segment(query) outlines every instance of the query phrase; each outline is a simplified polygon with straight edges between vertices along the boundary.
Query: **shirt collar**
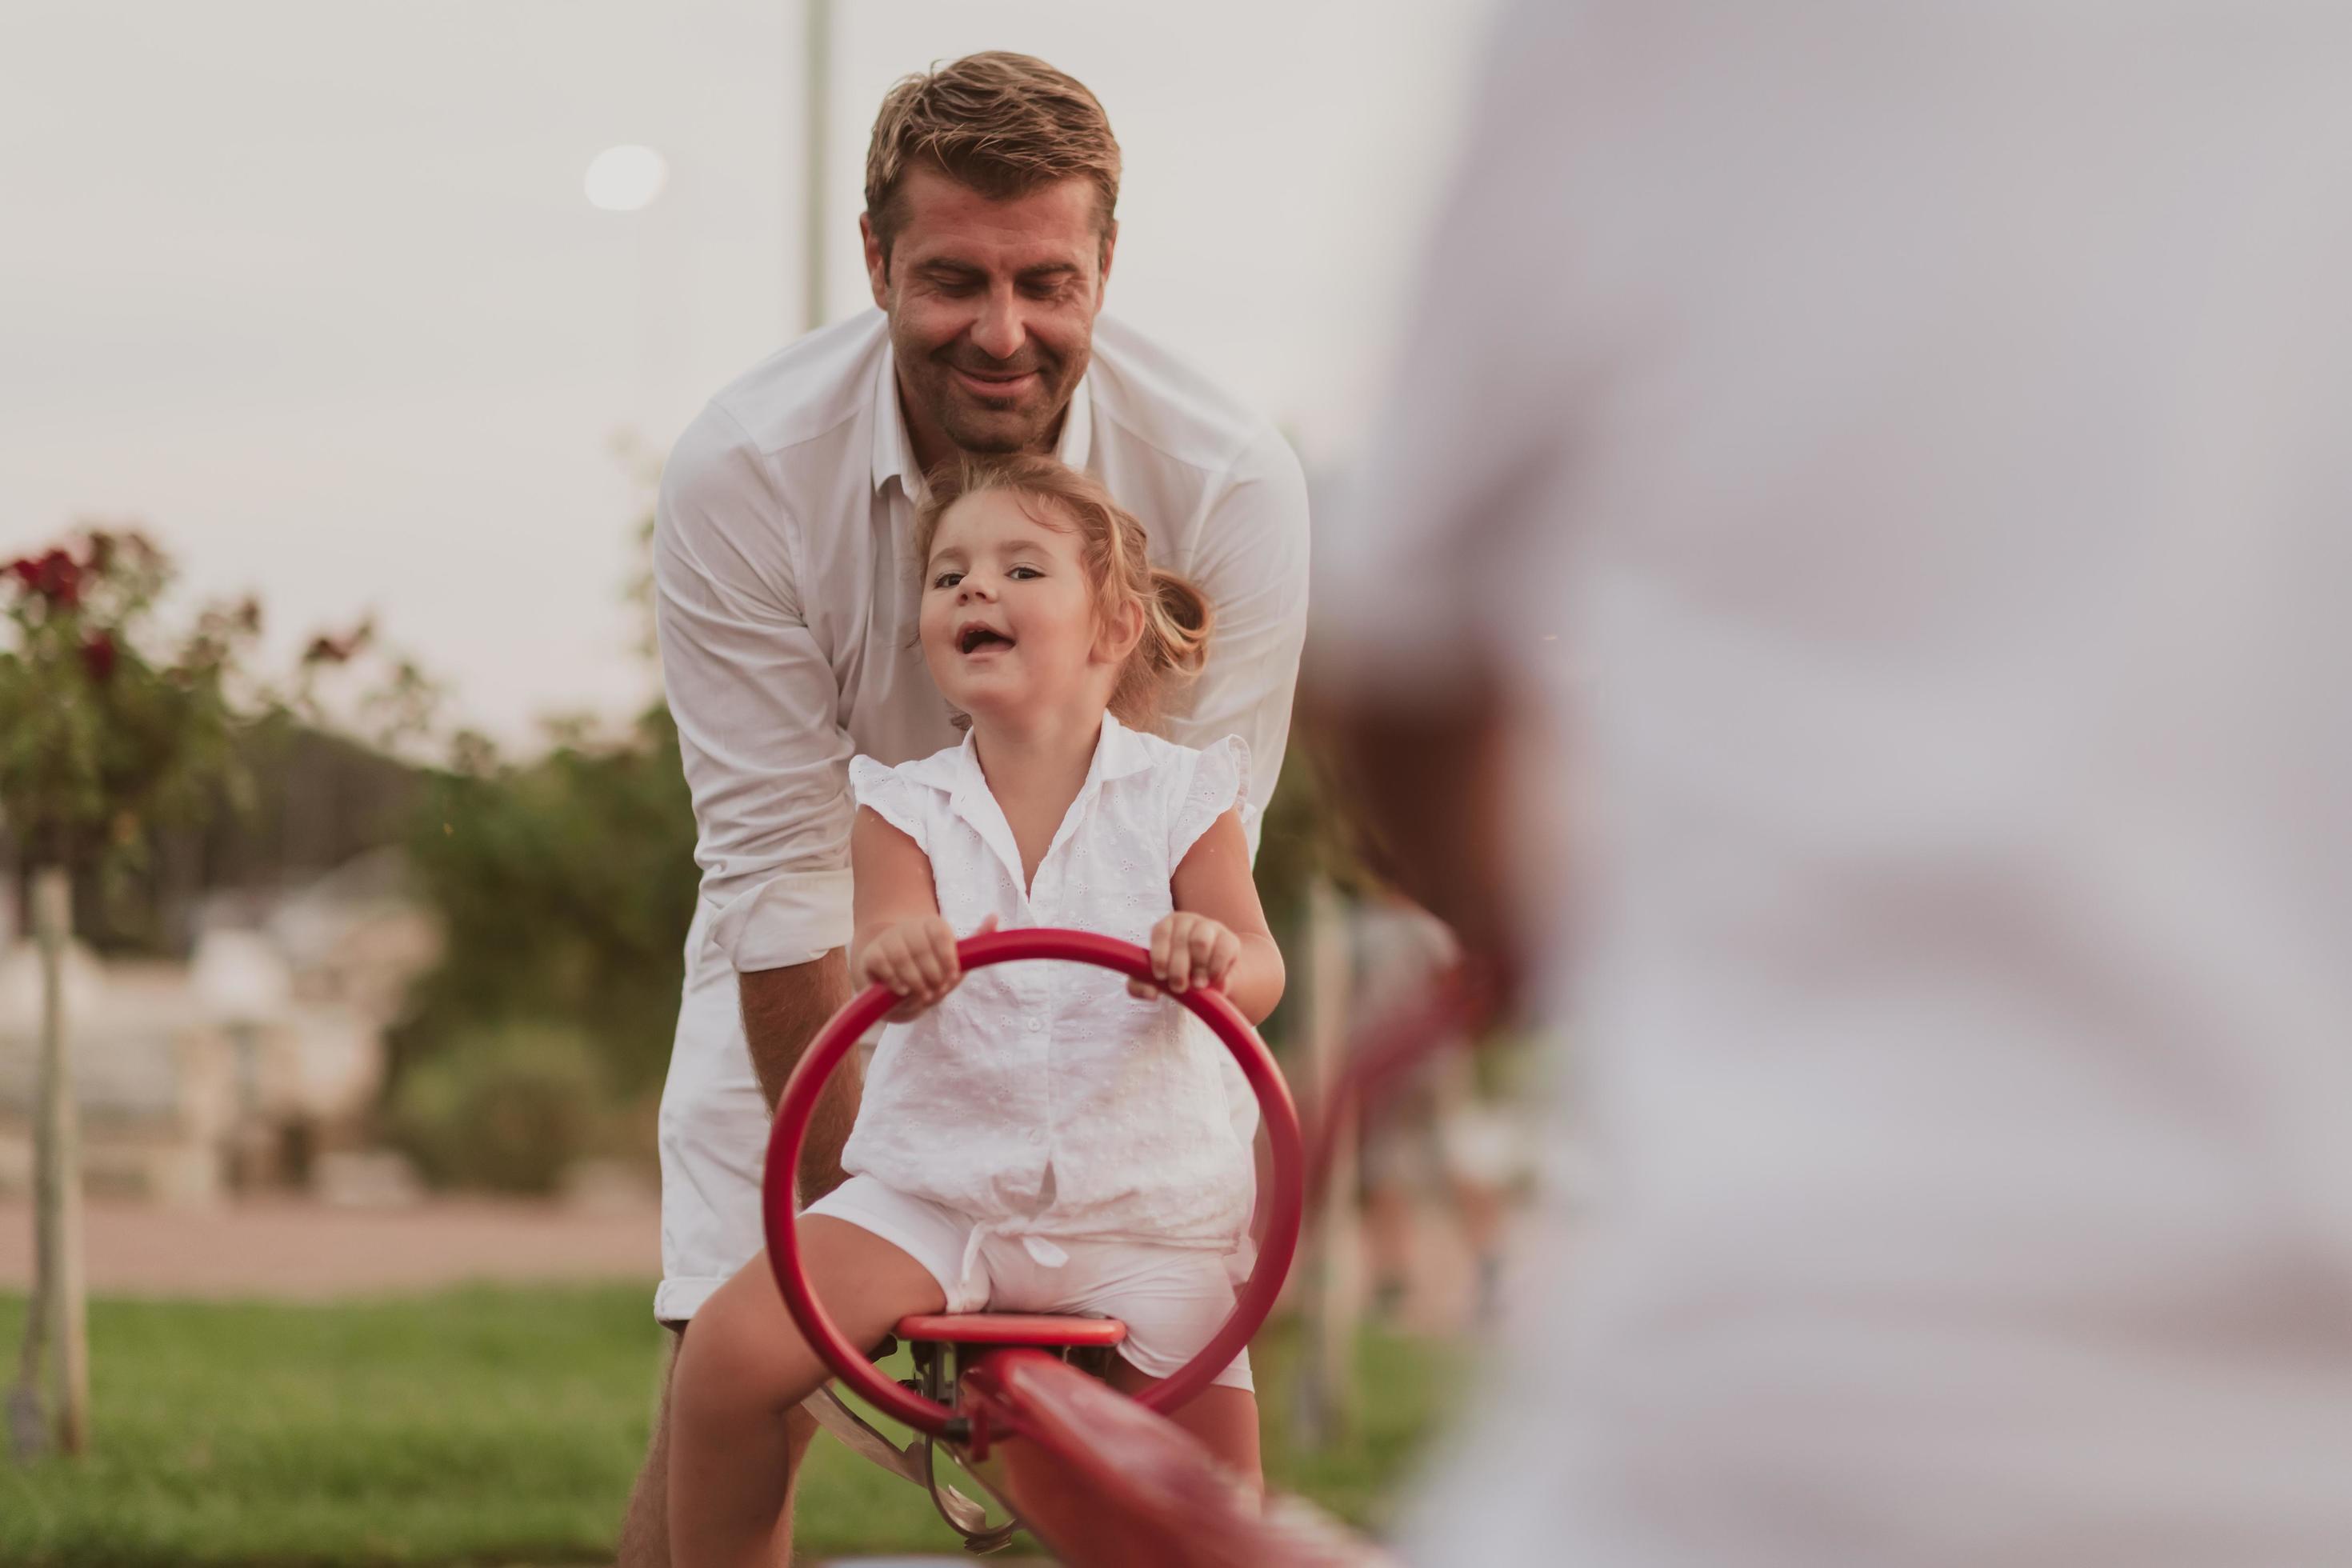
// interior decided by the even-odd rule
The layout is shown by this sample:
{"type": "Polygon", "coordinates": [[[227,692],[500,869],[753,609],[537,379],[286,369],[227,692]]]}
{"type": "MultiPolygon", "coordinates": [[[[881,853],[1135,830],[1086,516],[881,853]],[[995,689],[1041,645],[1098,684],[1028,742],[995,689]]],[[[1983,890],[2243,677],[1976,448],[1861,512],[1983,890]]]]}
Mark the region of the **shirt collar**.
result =
{"type": "MultiPolygon", "coordinates": [[[[1080,799],[1095,785],[1149,770],[1154,763],[1148,741],[1106,710],[1088,773],[1079,791],[1080,799]]],[[[960,746],[918,763],[926,776],[921,781],[954,791],[971,790],[987,795],[988,784],[977,758],[976,737],[968,729],[960,746]],[[939,773],[932,773],[931,763],[947,764],[939,773]]]]}
{"type": "MultiPolygon", "coordinates": [[[[1024,887],[1019,852],[1005,815],[991,791],[977,758],[976,738],[968,731],[961,746],[932,760],[946,763],[945,777],[927,780],[949,790],[951,808],[996,853],[1017,889],[1024,887]]],[[[1047,850],[1048,856],[1083,819],[1080,815],[1106,782],[1147,771],[1152,764],[1152,755],[1145,741],[1107,711],[1088,773],[1047,850]]]]}
{"type": "MultiPolygon", "coordinates": [[[[894,477],[909,500],[919,502],[924,491],[923,478],[918,467],[897,387],[894,348],[886,342],[872,401],[872,486],[878,494],[894,477]]],[[[1091,367],[1075,387],[1065,415],[1055,455],[1071,468],[1085,470],[1091,456],[1091,367]]]]}
{"type": "Polygon", "coordinates": [[[1150,769],[1154,760],[1146,740],[1107,711],[1090,776],[1097,783],[1125,777],[1150,769]]]}

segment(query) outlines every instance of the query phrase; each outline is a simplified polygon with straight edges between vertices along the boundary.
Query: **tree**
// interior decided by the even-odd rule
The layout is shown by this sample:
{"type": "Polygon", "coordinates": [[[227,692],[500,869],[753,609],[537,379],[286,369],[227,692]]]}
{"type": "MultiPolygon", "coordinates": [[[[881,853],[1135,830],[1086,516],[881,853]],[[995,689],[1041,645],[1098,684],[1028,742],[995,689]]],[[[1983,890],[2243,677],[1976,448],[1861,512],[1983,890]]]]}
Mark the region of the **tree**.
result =
{"type": "Polygon", "coordinates": [[[44,1362],[51,1373],[55,1442],[70,1454],[87,1446],[87,1366],[79,1259],[79,1199],[63,978],[74,873],[136,857],[151,822],[204,809],[224,780],[233,781],[236,736],[261,698],[239,692],[240,664],[260,626],[255,602],[205,610],[166,658],[154,614],[174,574],[169,560],[140,533],[90,529],[10,564],[0,584],[10,645],[0,650],[0,805],[31,869],[33,922],[42,955],[44,1001],[36,1121],[36,1281],[9,1414],[19,1454],[37,1453],[52,1437],[52,1416],[43,1412],[44,1362]]]}
{"type": "Polygon", "coordinates": [[[623,734],[598,736],[581,725],[557,731],[551,750],[527,763],[502,762],[478,742],[461,748],[460,764],[432,778],[407,847],[416,889],[443,924],[442,962],[416,987],[414,1016],[398,1036],[400,1073],[488,1026],[563,1025],[595,1046],[604,1085],[626,1100],[649,1096],[662,1081],[684,973],[683,945],[698,889],[693,814],[680,763],[676,729],[665,707],[654,706],[623,734]]]}

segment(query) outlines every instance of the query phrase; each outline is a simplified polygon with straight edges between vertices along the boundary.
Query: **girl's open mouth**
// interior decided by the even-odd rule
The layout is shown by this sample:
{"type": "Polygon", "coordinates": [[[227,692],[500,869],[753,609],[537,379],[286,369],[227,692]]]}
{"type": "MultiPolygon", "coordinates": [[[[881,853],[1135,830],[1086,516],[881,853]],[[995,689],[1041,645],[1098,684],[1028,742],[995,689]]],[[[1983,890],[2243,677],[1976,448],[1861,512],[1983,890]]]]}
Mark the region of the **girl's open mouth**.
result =
{"type": "Polygon", "coordinates": [[[992,628],[982,625],[973,624],[965,626],[958,635],[957,644],[960,653],[968,656],[989,647],[1009,647],[1013,646],[1013,640],[992,628]]]}

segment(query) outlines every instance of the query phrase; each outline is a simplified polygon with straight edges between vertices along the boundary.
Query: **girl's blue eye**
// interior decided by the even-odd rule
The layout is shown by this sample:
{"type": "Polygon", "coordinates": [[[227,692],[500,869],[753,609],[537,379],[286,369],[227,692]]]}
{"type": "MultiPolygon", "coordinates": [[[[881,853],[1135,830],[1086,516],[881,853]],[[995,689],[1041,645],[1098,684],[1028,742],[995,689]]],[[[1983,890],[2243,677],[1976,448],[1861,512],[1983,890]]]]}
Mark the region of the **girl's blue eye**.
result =
{"type": "Polygon", "coordinates": [[[952,571],[946,571],[937,575],[933,581],[933,588],[945,588],[953,587],[961,579],[961,574],[952,571]]]}
{"type": "Polygon", "coordinates": [[[1017,580],[1042,577],[1043,574],[1034,567],[1024,565],[1015,567],[1007,574],[1017,580]]]}

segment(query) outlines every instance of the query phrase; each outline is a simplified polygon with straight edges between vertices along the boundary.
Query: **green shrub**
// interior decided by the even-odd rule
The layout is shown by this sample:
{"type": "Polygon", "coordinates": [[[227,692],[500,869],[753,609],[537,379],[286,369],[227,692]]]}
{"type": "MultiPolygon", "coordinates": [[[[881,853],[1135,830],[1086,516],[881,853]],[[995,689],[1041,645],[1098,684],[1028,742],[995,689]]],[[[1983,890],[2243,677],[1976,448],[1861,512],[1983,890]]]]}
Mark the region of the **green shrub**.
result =
{"type": "Polygon", "coordinates": [[[526,1194],[551,1194],[569,1165],[596,1149],[604,1128],[607,1093],[593,1045],[583,1032],[557,1025],[513,1024],[460,1034],[446,1049],[404,1073],[393,1095],[389,1129],[394,1142],[415,1161],[425,1178],[436,1184],[526,1194]]]}
{"type": "Polygon", "coordinates": [[[656,706],[625,737],[575,738],[525,763],[476,756],[465,767],[436,775],[422,795],[407,847],[417,891],[446,935],[442,959],[411,994],[412,1013],[394,1035],[395,1058],[403,1070],[443,1055],[488,1019],[524,1018],[576,1027],[595,1048],[607,1084],[624,1097],[658,1091],[667,1070],[684,975],[684,943],[698,894],[695,821],[682,771],[675,724],[656,706]]]}

